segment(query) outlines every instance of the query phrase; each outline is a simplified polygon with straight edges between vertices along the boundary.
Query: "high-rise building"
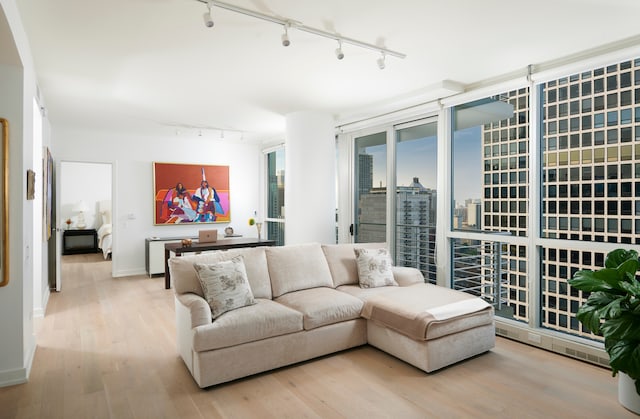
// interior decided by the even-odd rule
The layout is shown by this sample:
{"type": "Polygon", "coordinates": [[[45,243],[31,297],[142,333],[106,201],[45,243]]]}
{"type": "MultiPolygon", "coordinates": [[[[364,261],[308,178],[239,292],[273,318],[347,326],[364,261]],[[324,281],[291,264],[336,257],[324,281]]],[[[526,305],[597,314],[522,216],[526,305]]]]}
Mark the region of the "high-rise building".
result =
{"type": "MultiPolygon", "coordinates": [[[[434,248],[435,236],[436,192],[421,185],[418,178],[414,177],[410,186],[397,186],[396,197],[396,264],[400,266],[412,266],[421,269],[427,279],[431,280],[435,278],[434,248]]],[[[360,213],[358,219],[358,242],[386,242],[386,188],[372,188],[369,193],[361,194],[359,203],[360,213]]]]}
{"type": "Polygon", "coordinates": [[[360,197],[363,194],[369,193],[373,186],[373,155],[363,153],[358,155],[358,192],[360,197]]]}
{"type": "MultiPolygon", "coordinates": [[[[541,228],[543,237],[559,240],[557,246],[542,248],[543,265],[541,282],[542,296],[542,326],[574,334],[594,337],[574,317],[583,297],[577,290],[570,289],[567,282],[578,269],[591,269],[603,265],[604,253],[597,250],[597,242],[640,244],[640,101],[640,60],[619,63],[547,82],[542,87],[543,148],[542,157],[542,196],[543,214],[541,228]],[[563,244],[562,239],[594,242],[593,250],[571,249],[569,242],[563,244]]],[[[513,105],[515,114],[509,119],[488,123],[483,126],[483,168],[484,190],[482,226],[483,230],[508,232],[513,235],[526,235],[528,222],[540,222],[527,218],[529,149],[528,126],[530,106],[528,88],[503,94],[501,99],[513,105]]],[[[508,299],[514,318],[527,321],[529,317],[526,266],[527,253],[523,246],[510,246],[506,254],[508,299]]]]}
{"type": "Polygon", "coordinates": [[[481,227],[481,203],[478,201],[471,201],[466,203],[467,226],[472,229],[476,229],[481,227]]]}

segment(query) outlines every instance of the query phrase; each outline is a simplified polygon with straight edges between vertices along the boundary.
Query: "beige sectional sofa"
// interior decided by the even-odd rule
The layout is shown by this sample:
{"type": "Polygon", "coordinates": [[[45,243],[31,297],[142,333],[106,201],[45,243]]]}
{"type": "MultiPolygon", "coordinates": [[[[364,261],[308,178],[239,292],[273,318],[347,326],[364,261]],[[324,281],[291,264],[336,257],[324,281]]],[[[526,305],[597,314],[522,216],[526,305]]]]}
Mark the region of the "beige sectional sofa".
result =
{"type": "Polygon", "coordinates": [[[178,350],[199,387],[206,387],[369,343],[398,357],[428,372],[491,349],[495,342],[493,309],[481,300],[463,293],[424,283],[423,275],[416,269],[404,267],[391,267],[398,286],[360,288],[354,247],[379,248],[385,244],[320,245],[316,243],[278,247],[244,248],[171,258],[168,262],[175,293],[178,350]],[[228,311],[213,320],[211,308],[205,298],[194,264],[215,264],[222,261],[236,260],[241,255],[254,304],[228,311]],[[434,315],[423,315],[425,311],[433,311],[434,315]],[[437,307],[451,307],[453,310],[442,310],[437,307]]]}

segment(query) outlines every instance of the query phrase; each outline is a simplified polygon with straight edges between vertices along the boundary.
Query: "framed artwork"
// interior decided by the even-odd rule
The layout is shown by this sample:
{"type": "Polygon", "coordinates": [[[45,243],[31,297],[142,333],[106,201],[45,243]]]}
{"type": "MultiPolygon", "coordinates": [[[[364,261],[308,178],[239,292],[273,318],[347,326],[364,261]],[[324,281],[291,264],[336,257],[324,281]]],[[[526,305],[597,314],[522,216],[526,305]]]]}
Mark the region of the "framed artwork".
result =
{"type": "Polygon", "coordinates": [[[9,233],[9,201],[8,188],[9,150],[8,146],[9,142],[9,121],[3,118],[0,118],[2,140],[1,149],[1,154],[0,158],[2,162],[0,169],[0,184],[2,199],[2,203],[0,206],[0,271],[0,287],[5,286],[9,283],[9,245],[8,241],[9,233]]]}
{"type": "Polygon", "coordinates": [[[230,221],[229,167],[225,166],[153,162],[154,199],[154,225],[171,225],[187,223],[225,223],[230,221]]]}
{"type": "Polygon", "coordinates": [[[33,170],[29,169],[27,171],[27,194],[26,199],[29,200],[34,200],[35,198],[35,173],[33,170]]]}
{"type": "Polygon", "coordinates": [[[49,240],[52,234],[52,215],[53,213],[52,208],[53,198],[52,194],[53,172],[53,159],[49,148],[45,147],[43,154],[43,172],[44,176],[43,187],[43,198],[44,196],[43,209],[44,214],[43,221],[43,240],[45,241],[49,240]]]}

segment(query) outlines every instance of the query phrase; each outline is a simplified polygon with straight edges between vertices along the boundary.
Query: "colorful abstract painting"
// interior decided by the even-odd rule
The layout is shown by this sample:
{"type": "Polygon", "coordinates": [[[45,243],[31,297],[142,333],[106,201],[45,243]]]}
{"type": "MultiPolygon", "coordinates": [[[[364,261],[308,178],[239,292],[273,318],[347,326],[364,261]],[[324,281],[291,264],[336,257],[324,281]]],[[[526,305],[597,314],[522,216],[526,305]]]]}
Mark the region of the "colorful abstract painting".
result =
{"type": "Polygon", "coordinates": [[[230,221],[229,166],[223,166],[170,163],[163,163],[153,162],[154,192],[154,225],[172,225],[186,223],[225,223],[230,221]]]}

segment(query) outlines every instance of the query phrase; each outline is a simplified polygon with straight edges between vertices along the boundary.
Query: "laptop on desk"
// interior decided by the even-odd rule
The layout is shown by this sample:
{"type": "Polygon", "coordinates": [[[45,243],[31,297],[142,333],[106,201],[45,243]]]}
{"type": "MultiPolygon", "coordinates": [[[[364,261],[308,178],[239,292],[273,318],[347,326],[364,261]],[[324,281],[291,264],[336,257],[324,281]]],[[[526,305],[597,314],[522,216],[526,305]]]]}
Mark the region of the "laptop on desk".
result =
{"type": "Polygon", "coordinates": [[[199,243],[212,243],[217,241],[217,235],[218,231],[216,229],[212,230],[200,230],[199,233],[199,240],[198,238],[199,243]]]}

